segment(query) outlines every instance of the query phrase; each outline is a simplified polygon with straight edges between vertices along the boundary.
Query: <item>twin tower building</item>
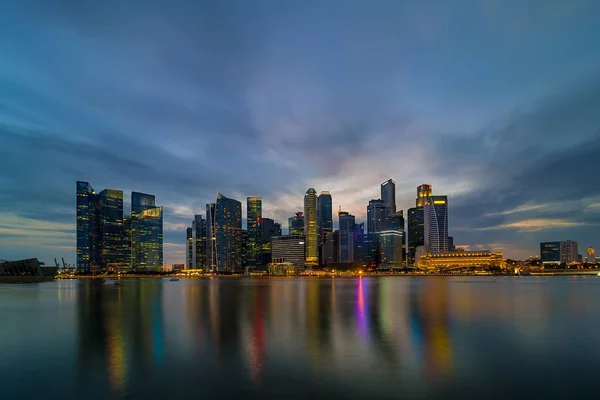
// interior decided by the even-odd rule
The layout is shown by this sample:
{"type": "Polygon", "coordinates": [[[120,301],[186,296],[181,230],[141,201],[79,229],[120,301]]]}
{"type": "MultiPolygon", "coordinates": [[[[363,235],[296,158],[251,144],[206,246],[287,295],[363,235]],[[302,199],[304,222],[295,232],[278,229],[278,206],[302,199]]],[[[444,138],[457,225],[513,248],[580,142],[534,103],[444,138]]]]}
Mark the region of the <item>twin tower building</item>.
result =
{"type": "Polygon", "coordinates": [[[408,209],[408,222],[406,226],[402,210],[396,210],[396,197],[395,182],[391,178],[381,184],[381,197],[370,201],[367,208],[366,229],[364,223],[357,223],[354,215],[339,209],[338,214],[338,229],[334,231],[332,197],[329,192],[323,191],[318,194],[314,188],[309,188],[304,195],[304,210],[289,218],[288,235],[282,235],[281,225],[272,219],[263,217],[262,200],[259,196],[246,198],[247,229],[242,229],[242,203],[218,193],[216,202],[207,204],[205,217],[196,215],[191,227],[187,227],[187,268],[224,273],[230,273],[257,268],[263,269],[270,263],[284,262],[291,263],[298,269],[340,264],[353,264],[368,267],[395,268],[414,265],[420,255],[427,253],[440,253],[452,250],[452,242],[448,235],[448,205],[447,196],[433,196],[431,185],[424,184],[417,188],[416,207],[408,209]]]}

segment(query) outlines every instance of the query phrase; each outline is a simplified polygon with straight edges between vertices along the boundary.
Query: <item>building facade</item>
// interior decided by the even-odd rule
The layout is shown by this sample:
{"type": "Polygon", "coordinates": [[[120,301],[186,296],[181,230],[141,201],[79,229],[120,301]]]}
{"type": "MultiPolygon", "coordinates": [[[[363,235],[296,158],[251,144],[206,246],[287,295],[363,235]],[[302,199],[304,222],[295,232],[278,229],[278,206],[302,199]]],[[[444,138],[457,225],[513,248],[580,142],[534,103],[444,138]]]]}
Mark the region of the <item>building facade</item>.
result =
{"type": "Polygon", "coordinates": [[[276,236],[271,239],[272,255],[272,260],[276,260],[279,262],[288,262],[293,264],[296,268],[300,269],[304,268],[306,258],[305,251],[306,248],[305,243],[305,237],[302,235],[284,235],[280,236],[276,236]]]}
{"type": "Polygon", "coordinates": [[[114,189],[105,189],[99,193],[100,238],[101,252],[101,268],[107,268],[113,266],[122,265],[126,263],[126,259],[123,226],[123,191],[114,189]]]}
{"type": "Polygon", "coordinates": [[[328,233],[326,240],[323,246],[323,264],[326,265],[337,263],[339,259],[338,260],[339,237],[339,231],[335,229],[335,231],[328,233]]]}
{"type": "Polygon", "coordinates": [[[407,225],[408,230],[407,249],[408,265],[415,265],[415,255],[417,247],[424,246],[424,207],[415,207],[408,209],[407,216],[408,220],[407,225]]]}
{"type": "Polygon", "coordinates": [[[343,263],[350,263],[354,262],[354,249],[355,245],[354,238],[356,230],[355,223],[355,216],[341,210],[338,212],[339,226],[339,239],[338,262],[343,263]]]}
{"type": "Polygon", "coordinates": [[[317,206],[317,196],[314,188],[309,188],[305,194],[304,201],[305,229],[304,236],[305,236],[306,258],[305,265],[310,268],[318,265],[318,241],[317,218],[317,214],[316,210],[317,206]]]}
{"type": "Polygon", "coordinates": [[[262,263],[261,255],[262,253],[262,197],[247,197],[247,232],[248,237],[247,242],[247,265],[250,267],[259,267],[262,263]]]}
{"type": "Polygon", "coordinates": [[[261,258],[263,267],[271,262],[271,253],[272,247],[271,238],[282,235],[281,225],[270,218],[263,218],[262,221],[262,258],[261,258]]]}
{"type": "Polygon", "coordinates": [[[379,268],[399,268],[404,266],[403,254],[404,232],[392,230],[385,231],[382,231],[379,235],[379,248],[380,252],[379,263],[379,268]]]}
{"type": "Polygon", "coordinates": [[[389,179],[381,184],[381,199],[384,203],[385,210],[383,215],[386,217],[391,214],[396,213],[396,195],[395,180],[389,179]]]}
{"type": "Polygon", "coordinates": [[[297,212],[294,216],[289,218],[288,221],[288,231],[290,235],[303,235],[304,233],[304,217],[303,212],[297,212]]]}
{"type": "Polygon", "coordinates": [[[155,206],[155,195],[137,192],[132,192],[131,197],[131,250],[131,264],[134,269],[155,270],[162,269],[163,263],[163,208],[155,206]]]}
{"type": "Polygon", "coordinates": [[[241,202],[234,199],[228,198],[220,193],[218,193],[215,208],[214,230],[215,236],[216,271],[223,273],[230,273],[242,270],[242,216],[241,202]]]}
{"type": "Polygon", "coordinates": [[[77,181],[76,187],[76,269],[80,272],[88,272],[93,269],[98,267],[100,263],[100,242],[98,224],[98,200],[97,195],[94,190],[88,182],[77,181]]]}
{"type": "Polygon", "coordinates": [[[440,253],[434,254],[429,253],[421,256],[418,264],[419,268],[428,269],[438,269],[485,268],[502,269],[506,268],[506,263],[503,257],[502,253],[493,253],[490,251],[465,251],[461,252],[440,253]]]}
{"type": "Polygon", "coordinates": [[[428,253],[444,253],[448,252],[448,203],[447,196],[430,196],[427,200],[424,209],[424,245],[428,253]]]}
{"type": "Polygon", "coordinates": [[[331,194],[327,191],[321,191],[317,199],[317,223],[319,239],[319,245],[323,245],[325,242],[328,234],[333,232],[332,205],[332,199],[331,194]]]}
{"type": "Polygon", "coordinates": [[[578,250],[578,241],[566,240],[568,241],[561,241],[560,244],[561,263],[568,264],[580,262],[578,250]]]}
{"type": "Polygon", "coordinates": [[[384,201],[380,199],[373,199],[369,201],[367,209],[367,233],[379,233],[384,230],[385,225],[387,216],[387,210],[386,205],[384,201]]]}
{"type": "Polygon", "coordinates": [[[378,267],[380,258],[379,249],[379,233],[364,233],[357,235],[356,252],[356,261],[367,268],[378,267]]]}
{"type": "Polygon", "coordinates": [[[428,198],[432,196],[432,186],[428,184],[423,184],[417,187],[416,207],[424,207],[426,203],[428,198]]]}
{"type": "Polygon", "coordinates": [[[191,269],[205,269],[207,266],[207,220],[203,218],[201,214],[196,214],[192,226],[192,258],[191,269]]]}
{"type": "Polygon", "coordinates": [[[192,269],[193,267],[193,239],[192,228],[187,226],[186,231],[186,269],[192,269]]]}
{"type": "Polygon", "coordinates": [[[206,218],[207,224],[206,233],[207,237],[206,242],[207,249],[206,252],[206,268],[208,271],[215,272],[217,267],[216,235],[215,223],[216,213],[216,203],[210,203],[206,205],[206,218]]]}
{"type": "Polygon", "coordinates": [[[543,264],[561,264],[561,247],[560,242],[541,242],[540,245],[540,259],[543,264]]]}

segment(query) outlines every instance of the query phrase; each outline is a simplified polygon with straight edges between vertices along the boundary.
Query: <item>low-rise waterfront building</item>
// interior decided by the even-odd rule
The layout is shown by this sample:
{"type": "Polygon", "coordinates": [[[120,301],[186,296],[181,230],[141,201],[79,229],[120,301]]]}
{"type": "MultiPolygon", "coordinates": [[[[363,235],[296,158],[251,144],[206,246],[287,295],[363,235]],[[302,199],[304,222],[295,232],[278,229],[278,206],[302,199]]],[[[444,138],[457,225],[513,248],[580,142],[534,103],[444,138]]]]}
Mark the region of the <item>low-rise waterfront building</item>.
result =
{"type": "Polygon", "coordinates": [[[428,253],[420,257],[418,264],[419,268],[426,269],[439,269],[482,268],[498,268],[503,269],[507,266],[505,260],[500,252],[494,253],[490,251],[466,251],[462,252],[438,253],[428,253]]]}

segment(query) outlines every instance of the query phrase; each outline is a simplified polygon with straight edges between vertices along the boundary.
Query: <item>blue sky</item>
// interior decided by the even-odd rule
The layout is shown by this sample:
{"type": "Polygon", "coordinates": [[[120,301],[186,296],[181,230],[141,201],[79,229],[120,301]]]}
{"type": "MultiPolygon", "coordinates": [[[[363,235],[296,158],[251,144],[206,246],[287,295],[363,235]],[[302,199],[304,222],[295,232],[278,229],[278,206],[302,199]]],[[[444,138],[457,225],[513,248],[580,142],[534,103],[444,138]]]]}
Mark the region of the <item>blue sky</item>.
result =
{"type": "Polygon", "coordinates": [[[379,196],[379,184],[390,177],[396,181],[398,209],[413,207],[417,184],[432,183],[435,193],[449,195],[451,232],[457,243],[476,249],[490,248],[515,258],[537,253],[540,240],[579,240],[581,253],[590,245],[600,247],[600,186],[597,182],[600,163],[600,31],[597,27],[599,1],[288,1],[29,1],[3,1],[0,25],[0,258],[38,257],[47,263],[60,256],[73,263],[75,250],[75,180],[88,180],[96,190],[111,188],[152,193],[165,208],[165,262],[184,262],[185,226],[220,192],[243,201],[249,195],[263,196],[264,216],[283,222],[300,208],[307,187],[331,191],[335,209],[340,205],[363,220],[368,200],[379,196]]]}

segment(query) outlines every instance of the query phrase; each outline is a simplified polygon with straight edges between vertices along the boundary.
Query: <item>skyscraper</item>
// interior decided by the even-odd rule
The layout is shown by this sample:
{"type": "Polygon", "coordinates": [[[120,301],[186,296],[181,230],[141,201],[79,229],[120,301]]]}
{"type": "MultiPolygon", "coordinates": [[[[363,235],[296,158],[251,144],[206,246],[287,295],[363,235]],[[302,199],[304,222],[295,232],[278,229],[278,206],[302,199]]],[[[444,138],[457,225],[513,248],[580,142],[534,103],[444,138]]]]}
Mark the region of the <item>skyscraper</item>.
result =
{"type": "Polygon", "coordinates": [[[560,251],[561,263],[568,264],[580,261],[579,259],[578,246],[578,241],[566,240],[568,241],[560,241],[560,251]]]}
{"type": "Polygon", "coordinates": [[[282,235],[281,229],[281,225],[270,218],[262,218],[262,245],[261,264],[264,266],[271,262],[272,244],[272,238],[278,236],[282,235]]]}
{"type": "Polygon", "coordinates": [[[215,210],[215,217],[214,228],[215,232],[216,268],[217,272],[230,272],[241,271],[242,267],[242,259],[241,255],[242,249],[242,216],[241,203],[236,200],[228,198],[218,192],[215,210]]]}
{"type": "Polygon", "coordinates": [[[339,210],[338,214],[339,224],[339,246],[338,261],[341,263],[350,263],[354,262],[354,249],[355,245],[354,240],[354,235],[356,230],[355,225],[355,217],[347,212],[339,210]]]}
{"type": "Polygon", "coordinates": [[[339,230],[334,231],[329,233],[323,246],[323,264],[327,265],[332,264],[338,262],[339,236],[339,230]]]}
{"type": "Polygon", "coordinates": [[[333,232],[332,209],[332,198],[330,192],[326,191],[321,191],[318,197],[317,202],[317,221],[319,240],[319,245],[325,243],[328,233],[333,232]]]}
{"type": "Polygon", "coordinates": [[[561,242],[541,242],[540,245],[540,259],[543,264],[560,264],[561,260],[561,242]]]}
{"type": "Polygon", "coordinates": [[[424,207],[426,203],[428,198],[432,195],[432,186],[428,184],[423,184],[417,187],[417,191],[416,206],[419,207],[424,207]]]}
{"type": "Polygon", "coordinates": [[[317,215],[316,211],[317,203],[317,196],[314,188],[309,188],[306,193],[304,199],[305,230],[306,262],[306,267],[312,267],[318,265],[318,243],[317,220],[317,215]]]}
{"type": "Polygon", "coordinates": [[[408,221],[407,225],[408,231],[407,256],[409,265],[415,265],[415,255],[417,247],[424,246],[424,207],[415,207],[409,209],[407,214],[408,221]]]}
{"type": "Polygon", "coordinates": [[[132,237],[131,244],[132,253],[131,251],[132,267],[137,269],[152,270],[162,269],[163,263],[163,208],[155,206],[155,195],[136,192],[132,192],[131,197],[131,233],[132,237]]]}
{"type": "Polygon", "coordinates": [[[206,255],[207,247],[207,220],[203,218],[201,214],[196,214],[192,226],[192,269],[202,269],[206,268],[206,263],[207,259],[206,255]]]}
{"type": "Polygon", "coordinates": [[[247,265],[250,267],[255,267],[260,266],[261,262],[262,236],[262,198],[258,197],[247,197],[247,233],[248,237],[247,242],[247,265]]]}
{"type": "Polygon", "coordinates": [[[385,209],[385,216],[396,212],[396,199],[395,180],[389,179],[381,184],[381,200],[383,201],[385,209]]]}
{"type": "Polygon", "coordinates": [[[427,253],[439,253],[448,252],[448,203],[447,196],[430,196],[427,200],[424,209],[424,243],[427,253]]]}
{"type": "Polygon", "coordinates": [[[279,262],[288,262],[293,263],[295,268],[299,269],[303,269],[305,264],[305,239],[303,235],[283,235],[281,236],[274,236],[271,241],[272,245],[272,260],[276,260],[279,262]]]}
{"type": "Polygon", "coordinates": [[[356,252],[355,258],[359,262],[365,267],[376,267],[379,263],[379,233],[365,233],[357,235],[356,252]]]}
{"type": "Polygon", "coordinates": [[[383,200],[379,199],[373,199],[369,201],[367,209],[367,233],[378,233],[385,229],[386,217],[386,213],[388,209],[386,208],[386,204],[383,200]]]}
{"type": "Polygon", "coordinates": [[[77,250],[76,267],[77,271],[88,272],[92,269],[98,267],[100,263],[100,242],[98,224],[98,199],[94,190],[88,182],[77,181],[76,186],[76,219],[77,231],[76,242],[77,250]]]}
{"type": "Polygon", "coordinates": [[[193,267],[192,261],[193,259],[193,241],[192,228],[187,226],[186,231],[186,247],[187,251],[186,253],[187,257],[186,258],[186,269],[192,269],[193,267]]]}
{"type": "Polygon", "coordinates": [[[207,245],[206,256],[206,267],[208,271],[215,272],[217,269],[217,258],[215,229],[216,203],[210,203],[206,205],[207,234],[206,247],[207,245]]]}
{"type": "Polygon", "coordinates": [[[125,263],[125,247],[123,231],[123,194],[122,190],[106,189],[99,193],[99,212],[100,232],[101,238],[100,242],[101,246],[101,264],[102,268],[114,265],[125,263]]]}
{"type": "Polygon", "coordinates": [[[303,212],[296,212],[294,216],[289,218],[288,221],[288,231],[290,235],[304,235],[304,219],[303,212]]]}
{"type": "Polygon", "coordinates": [[[403,253],[402,249],[403,239],[403,232],[391,230],[380,232],[379,244],[380,252],[380,261],[379,266],[382,268],[398,268],[403,266],[403,253]]]}

